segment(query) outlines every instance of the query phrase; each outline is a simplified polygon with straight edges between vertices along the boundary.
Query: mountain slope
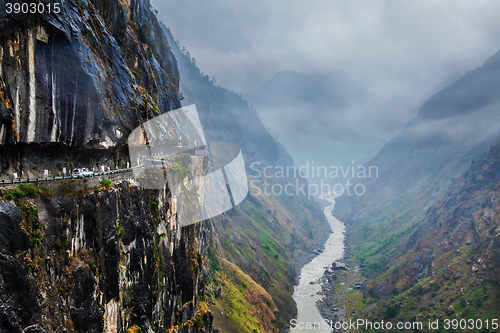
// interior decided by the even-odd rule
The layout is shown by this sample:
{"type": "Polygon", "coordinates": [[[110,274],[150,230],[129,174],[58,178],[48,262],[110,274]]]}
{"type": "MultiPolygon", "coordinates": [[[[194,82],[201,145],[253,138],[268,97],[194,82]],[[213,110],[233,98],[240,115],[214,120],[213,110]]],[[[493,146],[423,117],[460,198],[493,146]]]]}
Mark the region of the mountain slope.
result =
{"type": "MultiPolygon", "coordinates": [[[[167,183],[162,190],[142,189],[132,173],[115,176],[50,182],[45,185],[31,183],[1,187],[0,195],[0,331],[17,332],[73,331],[78,332],[219,332],[213,325],[213,320],[225,330],[244,332],[283,330],[296,310],[291,296],[295,274],[294,262],[306,259],[309,250],[326,237],[327,226],[323,214],[314,201],[302,196],[279,198],[251,196],[238,207],[214,219],[183,227],[178,220],[180,204],[175,196],[180,194],[167,183]]],[[[144,122],[180,106],[179,75],[185,83],[182,88],[186,98],[197,104],[208,141],[229,141],[240,145],[247,163],[258,162],[262,165],[291,165],[292,161],[284,149],[265,129],[254,110],[240,97],[210,83],[174,45],[169,44],[148,0],[116,1],[70,1],[61,2],[61,14],[6,14],[6,2],[0,2],[0,87],[1,140],[0,153],[2,178],[42,176],[45,169],[55,176],[75,167],[125,167],[129,159],[126,141],[129,132],[144,122]],[[179,56],[182,70],[180,75],[171,47],[179,56]]],[[[175,167],[164,167],[183,184],[196,172],[192,156],[187,152],[175,167]]],[[[189,189],[190,203],[199,205],[198,184],[189,189]]]]}
{"type": "MultiPolygon", "coordinates": [[[[334,214],[347,224],[351,260],[362,266],[370,291],[369,299],[384,299],[372,315],[377,319],[397,316],[408,318],[412,315],[422,318],[422,309],[406,307],[400,304],[418,304],[424,308],[431,303],[428,298],[420,302],[422,295],[432,289],[432,300],[439,300],[443,297],[443,306],[439,306],[440,311],[428,310],[434,314],[445,313],[444,306],[453,306],[460,298],[455,285],[463,286],[462,282],[472,278],[473,285],[466,294],[473,298],[478,289],[474,283],[484,281],[486,272],[475,270],[471,273],[471,267],[459,267],[469,260],[477,263],[480,251],[497,252],[495,222],[487,227],[481,222],[482,216],[487,216],[487,221],[492,221],[494,209],[487,213],[478,211],[489,207],[496,188],[497,146],[490,150],[491,145],[497,140],[500,121],[498,112],[500,84],[498,77],[500,66],[500,51],[492,56],[479,68],[468,73],[454,84],[437,93],[424,104],[416,117],[366,165],[378,166],[380,177],[365,181],[366,193],[360,197],[340,197],[334,214]],[[469,238],[482,245],[469,246],[465,244],[469,238]]],[[[491,313],[478,306],[461,313],[468,316],[491,313]]],[[[492,283],[489,288],[495,295],[499,292],[492,283]]]]}
{"type": "MultiPolygon", "coordinates": [[[[379,177],[365,180],[366,192],[362,197],[341,197],[337,202],[336,215],[351,226],[350,231],[352,249],[359,259],[378,266],[377,271],[381,271],[394,255],[394,247],[400,237],[405,238],[421,220],[426,209],[436,200],[443,195],[451,184],[452,178],[459,176],[468,168],[472,160],[486,157],[491,143],[495,140],[499,125],[497,109],[500,103],[493,98],[492,102],[478,108],[466,114],[457,109],[457,115],[441,119],[428,119],[426,102],[415,118],[366,165],[378,167],[379,177]],[[380,240],[395,235],[391,246],[385,246],[380,240]],[[371,258],[372,253],[379,253],[381,258],[371,258]],[[373,239],[365,239],[369,235],[373,235],[373,239]]],[[[473,90],[477,83],[477,76],[484,72],[484,66],[488,67],[487,76],[489,77],[491,63],[500,68],[499,62],[495,60],[500,57],[499,52],[485,62],[483,66],[469,73],[456,83],[445,89],[448,93],[438,93],[430,99],[436,103],[453,105],[463,97],[460,93],[466,85],[473,90]],[[468,81],[469,76],[476,79],[468,81]],[[448,98],[456,95],[456,99],[448,98]]],[[[500,82],[495,86],[490,86],[490,90],[500,89],[500,82]]]]}
{"type": "Polygon", "coordinates": [[[453,116],[466,114],[480,109],[496,102],[500,99],[498,92],[498,87],[500,84],[500,51],[488,59],[481,67],[464,75],[464,76],[450,87],[445,88],[425,102],[419,112],[420,116],[427,119],[440,119],[453,116]]]}
{"type": "MultiPolygon", "coordinates": [[[[371,281],[368,299],[383,297],[372,311],[364,314],[373,319],[387,318],[394,321],[409,320],[423,320],[439,318],[452,318],[482,320],[485,328],[486,319],[490,321],[496,317],[500,310],[500,290],[498,286],[500,269],[500,212],[497,198],[500,194],[500,143],[491,147],[487,158],[474,161],[464,175],[457,178],[443,197],[428,209],[422,221],[412,233],[405,245],[405,254],[400,254],[394,263],[390,264],[386,272],[371,281]]],[[[476,328],[471,331],[482,331],[476,328]]]]}
{"type": "MultiPolygon", "coordinates": [[[[213,222],[219,244],[214,250],[218,258],[213,257],[212,289],[220,288],[220,297],[214,296],[211,308],[215,315],[214,324],[225,331],[249,332],[256,331],[284,331],[290,320],[297,312],[292,296],[295,276],[302,263],[311,255],[309,251],[318,248],[326,239],[329,229],[324,215],[314,200],[309,200],[306,195],[279,196],[250,193],[244,202],[213,222]]],[[[238,144],[243,152],[250,182],[256,166],[260,171],[265,167],[293,166],[293,161],[283,147],[267,132],[255,110],[240,96],[214,84],[200,72],[186,51],[181,52],[167,28],[167,35],[179,65],[180,78],[180,90],[184,98],[183,105],[196,104],[202,125],[208,141],[226,141],[238,144]]],[[[296,180],[272,178],[258,179],[282,186],[296,180]]]]}

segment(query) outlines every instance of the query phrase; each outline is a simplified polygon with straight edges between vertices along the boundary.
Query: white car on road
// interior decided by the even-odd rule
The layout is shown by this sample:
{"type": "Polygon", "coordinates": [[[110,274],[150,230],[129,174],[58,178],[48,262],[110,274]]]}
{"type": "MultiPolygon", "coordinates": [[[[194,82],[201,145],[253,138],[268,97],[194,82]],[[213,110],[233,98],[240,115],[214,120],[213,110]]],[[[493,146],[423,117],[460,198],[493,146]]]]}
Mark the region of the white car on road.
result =
{"type": "Polygon", "coordinates": [[[79,178],[90,177],[94,175],[95,174],[86,168],[76,168],[78,169],[74,169],[72,175],[73,178],[79,178]]]}

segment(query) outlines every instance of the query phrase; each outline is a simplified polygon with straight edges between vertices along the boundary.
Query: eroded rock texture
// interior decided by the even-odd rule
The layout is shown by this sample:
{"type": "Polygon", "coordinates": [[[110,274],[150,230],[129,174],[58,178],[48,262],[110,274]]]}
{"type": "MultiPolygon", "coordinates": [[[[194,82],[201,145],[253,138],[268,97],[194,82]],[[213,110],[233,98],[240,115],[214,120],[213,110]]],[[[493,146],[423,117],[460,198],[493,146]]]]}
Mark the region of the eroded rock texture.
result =
{"type": "MultiPolygon", "coordinates": [[[[157,191],[145,190],[126,181],[116,183],[112,186],[87,186],[84,180],[50,184],[43,194],[20,192],[15,188],[1,188],[0,213],[0,332],[125,332],[212,332],[212,315],[201,301],[206,279],[200,254],[210,243],[210,223],[180,229],[176,216],[176,204],[169,190],[157,191]],[[18,194],[9,197],[9,190],[18,194]]],[[[50,170],[51,175],[58,175],[63,167],[93,166],[124,167],[127,161],[125,144],[128,134],[143,122],[165,112],[179,107],[177,65],[148,0],[110,1],[69,0],[60,2],[60,13],[24,14],[7,14],[5,1],[0,1],[0,154],[3,175],[16,172],[21,176],[39,175],[43,169],[50,170]]],[[[39,1],[47,5],[55,2],[39,1]]]]}
{"type": "Polygon", "coordinates": [[[110,147],[125,140],[127,134],[147,118],[180,107],[177,96],[178,74],[176,62],[148,1],[144,0],[121,1],[115,0],[101,1],[71,0],[60,3],[61,13],[25,14],[7,14],[5,2],[0,2],[0,98],[1,143],[22,142],[29,143],[58,142],[77,147],[110,147]]]}
{"type": "Polygon", "coordinates": [[[46,332],[65,331],[88,332],[121,332],[131,329],[160,332],[212,332],[212,315],[201,301],[207,275],[203,265],[201,253],[211,244],[211,223],[181,228],[176,223],[176,207],[169,191],[154,191],[141,189],[125,181],[115,187],[78,190],[79,195],[56,195],[65,186],[76,186],[71,182],[54,189],[53,198],[19,198],[12,201],[0,201],[0,332],[46,332]]]}

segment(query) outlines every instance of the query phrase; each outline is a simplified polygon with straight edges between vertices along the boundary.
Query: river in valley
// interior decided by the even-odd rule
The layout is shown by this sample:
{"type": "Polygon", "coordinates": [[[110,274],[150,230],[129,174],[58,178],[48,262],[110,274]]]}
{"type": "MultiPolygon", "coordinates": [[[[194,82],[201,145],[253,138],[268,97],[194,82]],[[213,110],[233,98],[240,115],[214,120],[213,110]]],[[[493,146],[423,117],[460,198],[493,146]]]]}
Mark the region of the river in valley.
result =
{"type": "Polygon", "coordinates": [[[301,269],[299,286],[295,286],[293,297],[297,305],[298,314],[296,320],[297,326],[295,329],[292,321],[291,332],[295,333],[308,332],[332,332],[331,328],[323,327],[316,327],[312,329],[306,329],[308,323],[317,323],[322,321],[323,319],[315,303],[325,296],[316,294],[321,291],[321,284],[311,284],[312,281],[319,281],[328,267],[326,266],[331,266],[332,262],[342,258],[344,250],[344,234],[345,226],[332,215],[335,203],[335,197],[325,197],[321,199],[327,200],[332,203],[324,209],[324,213],[333,231],[324,245],[324,251],[307,264],[301,269]]]}

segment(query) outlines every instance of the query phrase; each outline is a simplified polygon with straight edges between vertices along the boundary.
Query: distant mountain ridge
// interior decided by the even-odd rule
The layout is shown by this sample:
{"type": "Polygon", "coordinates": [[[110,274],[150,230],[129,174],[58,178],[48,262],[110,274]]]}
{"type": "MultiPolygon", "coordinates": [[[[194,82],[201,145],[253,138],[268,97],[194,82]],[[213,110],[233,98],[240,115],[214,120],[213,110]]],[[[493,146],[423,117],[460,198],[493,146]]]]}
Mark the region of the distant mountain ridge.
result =
{"type": "MultiPolygon", "coordinates": [[[[358,124],[359,117],[368,104],[368,93],[344,72],[337,71],[328,73],[304,74],[290,70],[286,70],[275,74],[266,82],[259,87],[248,93],[243,95],[257,110],[263,122],[287,149],[297,165],[305,165],[315,160],[316,165],[350,165],[353,159],[359,163],[374,155],[382,143],[380,139],[367,141],[367,136],[360,132],[360,128],[369,127],[371,124],[358,124]]],[[[311,182],[317,182],[311,178],[311,182]]]]}
{"type": "Polygon", "coordinates": [[[465,114],[476,111],[491,104],[500,100],[500,95],[499,91],[500,83],[500,50],[486,60],[481,67],[467,73],[460,79],[452,85],[441,90],[424,103],[419,111],[419,116],[426,119],[440,119],[465,114]]]}

